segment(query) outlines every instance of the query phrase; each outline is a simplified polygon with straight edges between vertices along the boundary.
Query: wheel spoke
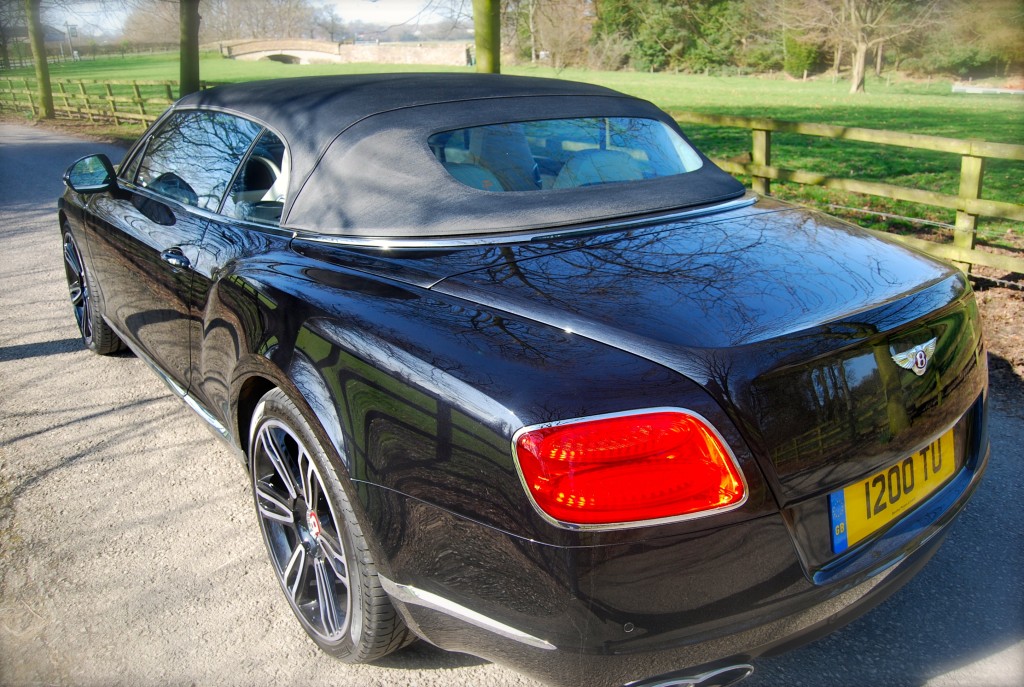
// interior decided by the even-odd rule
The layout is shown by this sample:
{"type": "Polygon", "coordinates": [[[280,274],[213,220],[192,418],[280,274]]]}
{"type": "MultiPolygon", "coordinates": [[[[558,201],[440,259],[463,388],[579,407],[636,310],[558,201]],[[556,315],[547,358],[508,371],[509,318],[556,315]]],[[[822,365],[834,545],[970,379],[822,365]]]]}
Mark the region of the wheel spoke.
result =
{"type": "Polygon", "coordinates": [[[88,295],[86,292],[83,296],[82,313],[80,321],[80,329],[83,335],[86,340],[91,340],[93,334],[93,330],[91,322],[91,316],[88,305],[88,295]]]}
{"type": "Polygon", "coordinates": [[[256,482],[257,502],[260,515],[265,518],[289,524],[294,524],[294,517],[292,511],[284,497],[276,492],[272,486],[262,481],[256,482]]]}
{"type": "Polygon", "coordinates": [[[84,292],[79,281],[76,280],[69,283],[68,287],[71,301],[74,306],[79,307],[83,305],[84,297],[84,292]]]}
{"type": "Polygon", "coordinates": [[[76,246],[74,244],[69,238],[65,243],[64,250],[64,259],[70,269],[76,276],[80,277],[82,273],[81,263],[76,246]]]}
{"type": "Polygon", "coordinates": [[[294,500],[298,495],[294,478],[286,463],[283,456],[284,450],[278,443],[271,430],[266,428],[261,431],[260,436],[262,444],[272,465],[283,483],[289,494],[289,498],[294,500]]]}
{"type": "Polygon", "coordinates": [[[338,615],[333,585],[324,562],[319,560],[314,560],[313,564],[316,580],[317,598],[321,621],[325,632],[329,636],[335,634],[339,629],[338,615]]]}
{"type": "Polygon", "coordinates": [[[330,566],[338,580],[347,588],[349,588],[347,565],[342,548],[335,534],[322,529],[320,537],[317,540],[325,555],[326,563],[330,566]]]}
{"type": "Polygon", "coordinates": [[[298,464],[300,469],[301,489],[303,495],[309,507],[315,510],[320,491],[319,486],[319,478],[317,474],[313,463],[308,454],[305,450],[301,450],[299,455],[298,464]]]}
{"type": "Polygon", "coordinates": [[[304,549],[301,544],[297,544],[291,555],[287,565],[282,573],[282,577],[288,590],[289,595],[296,604],[299,604],[298,594],[306,577],[306,554],[304,549]]]}

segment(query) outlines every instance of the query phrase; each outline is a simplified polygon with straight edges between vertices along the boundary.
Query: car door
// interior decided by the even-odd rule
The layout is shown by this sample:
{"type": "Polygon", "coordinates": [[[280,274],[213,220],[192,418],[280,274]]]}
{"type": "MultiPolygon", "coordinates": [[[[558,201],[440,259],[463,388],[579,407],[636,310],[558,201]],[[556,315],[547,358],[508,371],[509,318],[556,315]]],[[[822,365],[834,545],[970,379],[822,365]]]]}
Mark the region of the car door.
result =
{"type": "MultiPolygon", "coordinates": [[[[243,281],[234,278],[235,271],[247,256],[264,255],[287,247],[292,233],[279,228],[290,172],[290,157],[282,139],[271,130],[265,129],[249,150],[222,204],[218,217],[210,221],[194,264],[192,292],[203,325],[192,333],[192,381],[189,393],[201,405],[215,412],[225,411],[228,406],[232,371],[248,345],[246,337],[257,336],[262,326],[256,302],[258,298],[243,281]],[[232,317],[224,319],[223,312],[232,312],[232,317]]],[[[274,307],[269,301],[264,301],[264,307],[274,307]]]]}
{"type": "Polygon", "coordinates": [[[185,391],[190,383],[191,336],[197,324],[192,295],[193,270],[203,236],[228,187],[243,156],[262,128],[252,122],[221,112],[185,111],[173,113],[153,131],[132,161],[121,171],[118,193],[98,194],[89,203],[89,248],[103,295],[105,312],[121,335],[138,352],[149,358],[163,373],[185,391]]]}

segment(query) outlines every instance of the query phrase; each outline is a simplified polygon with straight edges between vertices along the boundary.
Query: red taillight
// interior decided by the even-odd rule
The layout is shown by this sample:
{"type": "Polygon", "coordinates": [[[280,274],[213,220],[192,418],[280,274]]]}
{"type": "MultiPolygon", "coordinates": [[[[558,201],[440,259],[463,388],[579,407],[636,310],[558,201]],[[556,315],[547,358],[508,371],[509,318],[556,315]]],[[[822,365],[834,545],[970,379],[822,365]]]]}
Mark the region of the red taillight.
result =
{"type": "Polygon", "coordinates": [[[589,419],[520,431],[515,440],[515,450],[523,481],[534,502],[544,513],[560,523],[597,526],[665,519],[725,509],[740,504],[746,495],[742,476],[723,440],[701,417],[681,411],[669,410],[589,419]]]}

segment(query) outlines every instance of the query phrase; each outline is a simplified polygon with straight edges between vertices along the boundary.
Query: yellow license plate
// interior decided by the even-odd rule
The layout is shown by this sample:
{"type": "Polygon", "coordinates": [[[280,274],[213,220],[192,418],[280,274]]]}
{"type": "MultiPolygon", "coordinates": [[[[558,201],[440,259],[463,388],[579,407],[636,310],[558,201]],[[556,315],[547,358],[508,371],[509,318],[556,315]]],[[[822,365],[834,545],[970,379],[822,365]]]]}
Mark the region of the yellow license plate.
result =
{"type": "Polygon", "coordinates": [[[830,495],[830,515],[832,530],[832,548],[834,553],[842,552],[896,520],[935,491],[952,476],[956,468],[953,430],[951,429],[930,445],[895,464],[867,478],[830,495]]]}

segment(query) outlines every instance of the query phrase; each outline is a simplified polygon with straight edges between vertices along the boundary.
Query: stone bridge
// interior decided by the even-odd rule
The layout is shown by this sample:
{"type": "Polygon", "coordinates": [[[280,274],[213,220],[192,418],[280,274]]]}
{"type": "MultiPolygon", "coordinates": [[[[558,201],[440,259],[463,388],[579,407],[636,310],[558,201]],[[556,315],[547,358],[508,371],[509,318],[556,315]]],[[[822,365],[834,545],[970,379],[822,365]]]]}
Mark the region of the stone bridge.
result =
{"type": "Polygon", "coordinates": [[[355,63],[408,64],[463,66],[470,64],[471,54],[471,45],[464,42],[440,42],[418,43],[408,42],[388,43],[362,42],[354,44],[312,40],[291,39],[287,40],[250,40],[219,43],[220,53],[227,58],[252,61],[265,59],[290,64],[355,63]]]}

